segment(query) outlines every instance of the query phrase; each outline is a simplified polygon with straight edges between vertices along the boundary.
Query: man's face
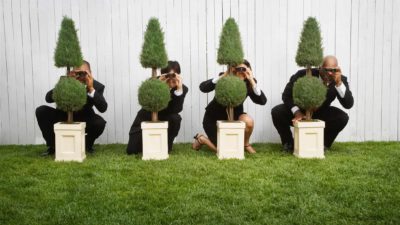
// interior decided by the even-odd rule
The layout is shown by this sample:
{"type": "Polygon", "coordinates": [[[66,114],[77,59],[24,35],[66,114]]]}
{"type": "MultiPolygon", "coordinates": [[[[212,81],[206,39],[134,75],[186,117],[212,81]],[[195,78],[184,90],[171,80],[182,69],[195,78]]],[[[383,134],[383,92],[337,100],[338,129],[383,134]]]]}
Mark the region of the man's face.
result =
{"type": "Polygon", "coordinates": [[[90,71],[88,65],[84,63],[79,67],[74,67],[74,69],[70,72],[70,76],[74,77],[75,78],[81,82],[84,83],[86,83],[86,77],[90,71]]]}
{"type": "Polygon", "coordinates": [[[324,79],[327,79],[332,80],[335,74],[335,71],[338,65],[337,64],[337,60],[334,58],[327,58],[324,62],[324,63],[321,68],[319,72],[320,72],[320,76],[324,79]]]}

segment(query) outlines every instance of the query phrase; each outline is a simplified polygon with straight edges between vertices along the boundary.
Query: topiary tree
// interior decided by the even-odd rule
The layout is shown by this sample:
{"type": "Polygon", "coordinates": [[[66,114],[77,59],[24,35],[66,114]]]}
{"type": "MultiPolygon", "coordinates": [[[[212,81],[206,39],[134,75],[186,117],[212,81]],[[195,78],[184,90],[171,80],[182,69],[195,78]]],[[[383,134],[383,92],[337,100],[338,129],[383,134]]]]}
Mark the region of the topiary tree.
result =
{"type": "MultiPolygon", "coordinates": [[[[239,29],[237,24],[233,18],[228,18],[225,23],[221,32],[219,46],[218,51],[217,62],[222,65],[227,65],[228,69],[233,66],[243,63],[244,59],[244,55],[241,40],[239,29]]],[[[245,83],[237,77],[233,76],[230,73],[229,76],[221,78],[217,83],[215,89],[215,97],[218,103],[228,108],[227,109],[228,121],[233,121],[234,117],[234,113],[233,108],[241,104],[245,99],[247,95],[247,89],[245,83]]]]}
{"type": "Polygon", "coordinates": [[[296,62],[298,66],[307,67],[306,76],[298,79],[294,84],[292,93],[294,102],[297,105],[301,108],[306,110],[306,120],[311,120],[313,112],[325,101],[327,89],[318,78],[312,76],[311,66],[320,66],[324,58],[323,57],[322,38],[321,37],[319,25],[316,19],[310,16],[304,23],[304,26],[301,35],[296,56],[296,62]]]}
{"type": "Polygon", "coordinates": [[[152,122],[158,121],[158,116],[157,112],[161,111],[167,107],[170,100],[170,91],[168,85],[164,82],[157,79],[151,79],[143,82],[139,88],[138,93],[138,100],[140,105],[146,110],[152,112],[152,122]]]}
{"type": "Polygon", "coordinates": [[[215,89],[215,97],[217,102],[227,108],[228,121],[233,121],[234,117],[234,112],[233,108],[239,105],[244,101],[247,96],[247,90],[245,82],[239,78],[235,76],[228,76],[220,79],[217,83],[215,89]]]}
{"type": "Polygon", "coordinates": [[[319,25],[316,19],[310,16],[304,23],[303,29],[301,35],[296,56],[296,62],[298,66],[307,68],[307,75],[312,77],[311,66],[318,66],[322,64],[323,58],[322,38],[321,37],[319,25]]]}
{"type": "Polygon", "coordinates": [[[87,98],[86,97],[86,87],[79,81],[72,77],[62,76],[58,82],[53,90],[53,94],[52,96],[56,104],[58,109],[67,112],[68,116],[67,123],[73,123],[73,112],[81,109],[86,103],[87,98]]]}
{"type": "Polygon", "coordinates": [[[157,76],[156,72],[157,68],[162,68],[168,66],[168,59],[165,47],[164,40],[164,34],[161,29],[160,24],[157,18],[151,18],[148,23],[144,37],[144,41],[140,58],[141,65],[145,68],[152,68],[152,76],[153,78],[157,76]]]}
{"type": "Polygon", "coordinates": [[[293,96],[294,104],[298,105],[301,108],[306,110],[306,120],[312,120],[312,114],[316,109],[322,105],[326,97],[327,89],[317,77],[306,76],[301,78],[300,78],[294,83],[293,90],[293,96]]]}
{"type": "Polygon", "coordinates": [[[67,67],[67,76],[70,71],[70,67],[78,67],[82,65],[83,59],[80,46],[75,27],[73,20],[65,16],[62,21],[56,48],[54,54],[55,66],[59,68],[62,67],[67,67]]]}
{"type": "Polygon", "coordinates": [[[221,65],[227,65],[228,67],[237,65],[243,63],[244,54],[243,51],[239,29],[237,24],[233,18],[228,18],[225,23],[221,34],[220,39],[218,51],[217,62],[221,65]]]}

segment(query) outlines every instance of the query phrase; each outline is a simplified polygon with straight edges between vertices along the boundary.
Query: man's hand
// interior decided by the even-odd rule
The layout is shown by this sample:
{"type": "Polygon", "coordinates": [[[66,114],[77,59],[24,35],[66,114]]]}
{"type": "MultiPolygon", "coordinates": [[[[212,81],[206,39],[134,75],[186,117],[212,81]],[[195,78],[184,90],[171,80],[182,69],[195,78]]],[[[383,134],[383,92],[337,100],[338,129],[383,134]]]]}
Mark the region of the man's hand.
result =
{"type": "Polygon", "coordinates": [[[294,122],[300,121],[305,118],[305,115],[299,110],[295,112],[294,117],[292,120],[293,125],[296,123],[294,122]]]}
{"type": "Polygon", "coordinates": [[[336,86],[340,86],[342,83],[341,77],[342,75],[340,67],[336,67],[336,73],[333,74],[332,77],[333,75],[333,79],[335,82],[336,86]]]}
{"type": "Polygon", "coordinates": [[[92,93],[94,89],[93,84],[93,78],[92,74],[88,71],[85,72],[87,72],[86,81],[87,91],[90,93],[92,93]]]}

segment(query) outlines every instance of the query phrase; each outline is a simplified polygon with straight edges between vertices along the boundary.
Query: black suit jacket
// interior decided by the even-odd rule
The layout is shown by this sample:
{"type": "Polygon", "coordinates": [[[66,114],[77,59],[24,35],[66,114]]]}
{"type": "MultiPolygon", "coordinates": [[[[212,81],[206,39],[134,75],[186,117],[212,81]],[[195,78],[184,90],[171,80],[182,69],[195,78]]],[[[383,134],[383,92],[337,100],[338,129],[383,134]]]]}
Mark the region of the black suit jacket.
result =
{"type": "MultiPolygon", "coordinates": [[[[331,82],[328,86],[327,94],[326,95],[326,99],[317,111],[325,109],[330,106],[333,101],[334,101],[336,97],[344,108],[349,109],[353,106],[354,100],[347,81],[347,77],[342,75],[342,82],[346,87],[346,91],[344,97],[342,98],[337,91],[335,87],[335,82],[331,82]]],[[[292,91],[294,83],[300,78],[306,75],[306,70],[300,70],[290,78],[290,80],[287,84],[282,95],[282,99],[285,105],[291,110],[295,105],[293,101],[293,96],[292,91]]],[[[315,77],[319,77],[319,69],[312,69],[312,75],[315,77]]]]}
{"type": "MultiPolygon", "coordinates": [[[[77,115],[88,116],[94,114],[93,106],[95,106],[99,112],[104,113],[107,109],[108,104],[107,103],[103,95],[105,87],[104,85],[99,82],[95,80],[93,82],[93,87],[95,90],[94,97],[87,96],[87,102],[84,106],[80,111],[79,111],[73,113],[77,115]]],[[[52,103],[54,102],[53,97],[53,89],[47,93],[45,98],[47,103],[52,103]]]]}
{"type": "MultiPolygon", "coordinates": [[[[213,118],[222,119],[227,117],[226,108],[218,103],[214,97],[213,100],[208,104],[206,108],[206,112],[208,115],[212,115],[213,118]]],[[[254,103],[262,105],[265,105],[267,101],[265,94],[261,91],[261,95],[259,96],[255,94],[249,82],[250,81],[245,80],[246,85],[247,89],[247,94],[254,103]]],[[[199,87],[200,89],[203,93],[208,93],[214,90],[216,85],[212,82],[212,78],[201,83],[199,87]]],[[[235,117],[236,117],[242,114],[244,110],[243,109],[243,103],[238,106],[234,108],[234,113],[235,117]]]]}
{"type": "Polygon", "coordinates": [[[184,99],[188,91],[188,89],[183,83],[182,88],[183,88],[183,92],[180,96],[176,96],[174,93],[176,90],[176,88],[171,89],[170,92],[171,99],[168,104],[167,108],[166,108],[158,113],[160,117],[175,113],[177,114],[181,112],[183,109],[183,107],[184,99]]]}

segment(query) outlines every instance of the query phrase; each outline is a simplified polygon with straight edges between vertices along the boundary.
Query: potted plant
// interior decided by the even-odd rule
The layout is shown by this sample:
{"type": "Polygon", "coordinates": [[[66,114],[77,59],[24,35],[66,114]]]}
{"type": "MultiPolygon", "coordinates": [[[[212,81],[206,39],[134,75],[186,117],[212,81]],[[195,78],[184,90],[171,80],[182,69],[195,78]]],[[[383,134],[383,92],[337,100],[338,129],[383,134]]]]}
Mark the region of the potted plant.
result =
{"type": "Polygon", "coordinates": [[[311,67],[321,65],[323,58],[323,54],[322,43],[319,25],[315,18],[310,17],[305,21],[298,47],[296,58],[297,65],[306,68],[306,75],[295,82],[293,88],[293,100],[296,105],[305,111],[306,118],[294,124],[295,139],[294,152],[295,156],[303,158],[324,158],[324,132],[325,122],[320,120],[313,120],[312,115],[322,104],[325,101],[327,89],[319,78],[312,76],[311,67]]]}
{"type": "Polygon", "coordinates": [[[147,160],[151,159],[156,160],[168,159],[168,121],[158,121],[158,112],[166,108],[170,100],[170,93],[169,86],[165,83],[157,79],[157,68],[161,68],[167,66],[168,60],[164,43],[164,35],[161,29],[159,21],[155,18],[151,18],[148,23],[144,38],[144,42],[140,58],[141,65],[145,68],[152,68],[152,75],[150,79],[143,82],[139,88],[138,95],[139,104],[147,111],[151,112],[152,121],[141,123],[143,143],[143,154],[142,159],[147,160]]]}
{"type": "MultiPolygon", "coordinates": [[[[245,123],[241,121],[234,121],[234,107],[239,105],[246,99],[247,91],[245,83],[237,77],[230,74],[218,80],[215,89],[215,98],[218,103],[226,107],[228,119],[228,121],[217,121],[217,155],[219,159],[225,159],[229,158],[244,159],[244,137],[245,123]]],[[[225,23],[221,34],[218,52],[217,62],[222,65],[227,65],[228,70],[233,66],[243,63],[243,57],[244,57],[240,34],[237,24],[233,18],[229,18],[225,23]]]]}
{"type": "MultiPolygon", "coordinates": [[[[53,98],[56,104],[57,108],[67,113],[67,121],[54,124],[55,140],[55,161],[77,161],[82,162],[85,158],[85,130],[86,124],[83,122],[73,122],[73,111],[79,111],[85,105],[87,100],[86,89],[84,85],[76,79],[66,76],[61,76],[60,79],[53,90],[53,98]]],[[[62,21],[54,57],[56,67],[67,67],[66,75],[68,75],[71,67],[80,66],[83,62],[80,46],[73,20],[64,16],[62,21]]]]}

